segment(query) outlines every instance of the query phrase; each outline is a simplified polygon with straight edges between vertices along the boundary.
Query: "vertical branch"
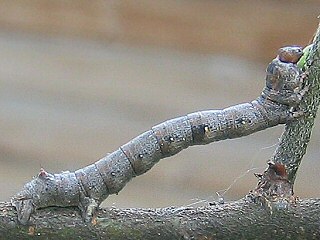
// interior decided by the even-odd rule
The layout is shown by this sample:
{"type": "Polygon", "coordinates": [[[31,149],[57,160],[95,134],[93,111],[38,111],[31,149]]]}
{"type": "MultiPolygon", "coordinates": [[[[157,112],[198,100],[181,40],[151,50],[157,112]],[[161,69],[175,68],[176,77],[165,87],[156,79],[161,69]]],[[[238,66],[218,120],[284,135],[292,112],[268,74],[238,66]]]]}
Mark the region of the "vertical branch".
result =
{"type": "Polygon", "coordinates": [[[272,157],[272,160],[276,163],[280,163],[286,166],[288,176],[288,180],[293,184],[300,164],[303,156],[306,152],[306,149],[311,136],[312,129],[320,101],[320,24],[313,40],[312,46],[305,62],[301,76],[305,76],[304,80],[304,85],[308,87],[309,89],[299,105],[299,110],[305,113],[302,117],[295,121],[287,123],[284,131],[281,137],[277,148],[272,157]]]}

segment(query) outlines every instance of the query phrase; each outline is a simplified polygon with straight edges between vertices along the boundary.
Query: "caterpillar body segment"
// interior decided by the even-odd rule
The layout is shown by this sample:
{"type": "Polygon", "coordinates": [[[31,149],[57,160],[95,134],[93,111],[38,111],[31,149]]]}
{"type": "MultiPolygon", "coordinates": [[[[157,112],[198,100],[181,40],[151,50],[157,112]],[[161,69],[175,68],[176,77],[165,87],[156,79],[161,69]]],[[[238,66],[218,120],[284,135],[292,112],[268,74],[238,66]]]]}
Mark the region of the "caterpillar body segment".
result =
{"type": "Polygon", "coordinates": [[[144,173],[149,170],[152,166],[162,158],[162,154],[160,146],[157,138],[152,130],[146,132],[131,140],[131,141],[120,147],[130,163],[135,174],[136,175],[140,175],[144,173]]]}
{"type": "Polygon", "coordinates": [[[300,69],[296,64],[302,54],[302,48],[294,46],[280,49],[279,54],[268,66],[266,77],[266,85],[259,97],[252,102],[240,104],[219,110],[210,110],[191,113],[184,116],[168,120],[155,126],[133,139],[105,157],[92,164],[74,172],[63,172],[59,174],[51,174],[41,170],[38,176],[24,186],[22,190],[13,197],[11,203],[16,207],[18,215],[18,221],[23,224],[27,224],[31,215],[36,209],[51,206],[78,206],[85,220],[90,220],[94,214],[95,210],[108,195],[118,193],[133,177],[143,174],[152,168],[159,160],[176,154],[189,146],[206,144],[217,141],[241,137],[293,120],[295,116],[294,108],[300,101],[306,91],[303,87],[303,80],[300,69]]]}

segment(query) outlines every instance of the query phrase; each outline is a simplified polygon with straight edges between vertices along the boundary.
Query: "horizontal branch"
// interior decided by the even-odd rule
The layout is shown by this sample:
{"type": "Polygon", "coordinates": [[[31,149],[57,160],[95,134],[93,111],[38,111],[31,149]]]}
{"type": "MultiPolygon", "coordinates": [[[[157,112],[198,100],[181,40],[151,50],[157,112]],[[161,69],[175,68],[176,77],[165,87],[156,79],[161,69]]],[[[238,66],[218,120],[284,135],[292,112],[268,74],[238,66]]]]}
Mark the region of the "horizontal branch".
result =
{"type": "Polygon", "coordinates": [[[272,211],[258,203],[253,202],[248,197],[235,202],[195,208],[183,207],[178,208],[174,207],[158,209],[140,209],[136,208],[120,209],[113,208],[99,209],[93,225],[84,223],[76,208],[58,208],[54,207],[43,210],[39,210],[33,215],[32,226],[22,226],[17,224],[15,209],[8,203],[0,203],[0,236],[6,239],[25,239],[34,235],[44,239],[50,238],[57,239],[173,239],[250,239],[257,238],[261,239],[284,238],[320,239],[320,199],[313,199],[299,200],[296,205],[292,205],[287,209],[272,211]]]}

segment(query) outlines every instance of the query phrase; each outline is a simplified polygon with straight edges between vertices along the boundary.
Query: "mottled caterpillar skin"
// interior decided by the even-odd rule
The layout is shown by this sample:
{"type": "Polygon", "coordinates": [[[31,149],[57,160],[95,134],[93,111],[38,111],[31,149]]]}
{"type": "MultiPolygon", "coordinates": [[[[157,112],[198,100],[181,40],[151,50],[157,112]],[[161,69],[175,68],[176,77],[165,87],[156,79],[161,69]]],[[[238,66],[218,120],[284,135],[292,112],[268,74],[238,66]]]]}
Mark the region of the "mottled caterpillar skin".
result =
{"type": "Polygon", "coordinates": [[[220,110],[211,110],[197,112],[163,122],[138,136],[115,151],[98,161],[74,172],[64,172],[57,174],[51,174],[41,170],[38,176],[24,186],[22,190],[12,198],[12,204],[16,207],[18,215],[18,221],[23,224],[27,224],[31,215],[36,209],[51,206],[78,206],[85,220],[90,220],[95,210],[108,195],[118,193],[130,179],[146,172],[154,166],[159,160],[176,154],[187,147],[194,145],[206,144],[217,141],[245,136],[253,133],[279,124],[283,124],[293,119],[296,115],[292,110],[300,101],[305,91],[302,87],[302,80],[299,76],[301,72],[296,63],[302,55],[302,48],[294,46],[281,48],[278,55],[267,67],[266,84],[261,95],[254,101],[237,105],[220,110]]]}

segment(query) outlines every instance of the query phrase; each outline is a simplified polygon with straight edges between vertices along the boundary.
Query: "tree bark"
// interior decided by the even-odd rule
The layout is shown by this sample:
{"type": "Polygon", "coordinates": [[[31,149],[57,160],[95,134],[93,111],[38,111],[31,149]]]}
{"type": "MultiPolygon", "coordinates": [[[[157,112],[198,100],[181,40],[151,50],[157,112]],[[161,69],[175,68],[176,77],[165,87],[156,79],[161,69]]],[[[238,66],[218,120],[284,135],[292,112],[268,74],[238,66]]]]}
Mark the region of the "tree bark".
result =
{"type": "Polygon", "coordinates": [[[29,226],[22,226],[18,224],[15,210],[10,203],[0,203],[0,237],[6,239],[27,239],[36,236],[40,239],[184,239],[280,239],[284,238],[307,239],[320,239],[320,199],[298,200],[292,196],[292,188],[297,170],[304,154],[309,140],[313,123],[319,103],[320,91],[319,73],[320,69],[320,32],[319,27],[314,40],[314,45],[305,65],[305,69],[308,74],[305,80],[310,90],[299,108],[308,114],[295,122],[289,123],[286,127],[281,139],[280,144],[273,158],[276,163],[282,164],[287,169],[289,176],[276,174],[281,169],[278,165],[270,164],[268,169],[263,174],[259,176],[260,180],[257,188],[249,195],[239,201],[223,204],[213,203],[206,207],[192,208],[187,207],[155,209],[118,209],[112,208],[99,210],[96,216],[90,224],[84,223],[76,208],[59,208],[53,207],[39,210],[33,215],[29,226]]]}
{"type": "Polygon", "coordinates": [[[18,226],[15,220],[15,210],[8,204],[0,203],[0,235],[5,239],[26,239],[32,236],[37,236],[37,239],[153,239],[269,239],[320,239],[320,199],[311,199],[299,201],[288,209],[270,212],[267,208],[251,201],[250,196],[238,201],[224,204],[218,204],[211,206],[195,208],[182,207],[178,208],[146,209],[118,209],[112,208],[99,210],[93,226],[84,224],[77,208],[49,208],[37,211],[33,218],[33,226],[18,226]]]}

